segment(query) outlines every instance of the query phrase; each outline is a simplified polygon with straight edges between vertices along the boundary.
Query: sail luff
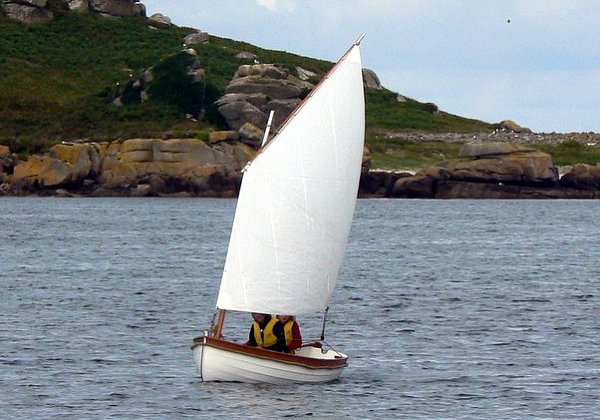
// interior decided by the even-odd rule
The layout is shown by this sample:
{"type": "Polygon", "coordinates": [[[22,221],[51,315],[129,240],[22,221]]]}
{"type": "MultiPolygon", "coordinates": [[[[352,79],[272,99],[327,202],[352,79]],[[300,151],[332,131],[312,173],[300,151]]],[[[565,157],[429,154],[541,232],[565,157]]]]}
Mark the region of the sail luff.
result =
{"type": "Polygon", "coordinates": [[[299,314],[323,310],[328,304],[344,253],[355,205],[364,143],[364,97],[359,47],[355,44],[329,74],[326,79],[272,140],[268,142],[246,171],[243,179],[217,304],[220,309],[273,313],[299,314]]]}

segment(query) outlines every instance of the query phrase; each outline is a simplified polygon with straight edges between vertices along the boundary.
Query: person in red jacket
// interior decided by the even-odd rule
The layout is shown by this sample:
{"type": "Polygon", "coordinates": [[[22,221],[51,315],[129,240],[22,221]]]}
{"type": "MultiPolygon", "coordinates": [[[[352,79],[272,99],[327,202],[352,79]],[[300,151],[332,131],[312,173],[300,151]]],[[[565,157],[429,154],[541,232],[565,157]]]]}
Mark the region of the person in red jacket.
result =
{"type": "Polygon", "coordinates": [[[254,320],[249,332],[249,338],[245,345],[262,348],[275,351],[286,352],[287,348],[285,342],[284,329],[282,324],[278,319],[267,314],[259,313],[251,313],[254,320]]]}
{"type": "Polygon", "coordinates": [[[294,316],[286,315],[278,315],[277,317],[283,325],[284,329],[286,346],[286,353],[294,353],[296,349],[300,348],[302,345],[302,337],[299,325],[296,321],[294,316]]]}

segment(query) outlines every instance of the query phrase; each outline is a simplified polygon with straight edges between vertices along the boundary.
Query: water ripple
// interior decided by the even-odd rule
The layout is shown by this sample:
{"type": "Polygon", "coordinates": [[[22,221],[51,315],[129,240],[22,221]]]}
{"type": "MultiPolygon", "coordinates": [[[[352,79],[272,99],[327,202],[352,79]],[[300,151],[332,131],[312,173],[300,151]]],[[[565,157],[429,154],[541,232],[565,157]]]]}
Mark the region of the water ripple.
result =
{"type": "MultiPolygon", "coordinates": [[[[350,365],[339,380],[331,384],[274,386],[241,384],[201,383],[194,369],[189,348],[191,338],[208,325],[213,309],[233,215],[235,200],[183,199],[70,199],[0,198],[0,259],[0,405],[6,418],[177,418],[182,417],[260,419],[267,417],[362,418],[592,418],[599,413],[598,401],[600,354],[598,314],[600,282],[600,224],[595,201],[502,201],[361,200],[341,276],[329,314],[326,339],[350,354],[350,365]]],[[[248,317],[231,315],[226,333],[241,340],[247,335],[248,317]]],[[[320,336],[321,314],[300,318],[306,337],[320,336]]]]}

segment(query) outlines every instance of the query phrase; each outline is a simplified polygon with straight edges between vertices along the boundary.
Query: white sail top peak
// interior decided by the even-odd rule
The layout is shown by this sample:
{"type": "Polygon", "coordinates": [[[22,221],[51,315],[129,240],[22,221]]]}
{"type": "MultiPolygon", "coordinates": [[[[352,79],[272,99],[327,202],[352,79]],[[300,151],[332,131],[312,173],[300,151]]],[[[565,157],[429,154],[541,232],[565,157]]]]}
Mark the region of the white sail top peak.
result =
{"type": "MultiPolygon", "coordinates": [[[[304,105],[318,90],[323,83],[333,74],[336,69],[348,56],[355,48],[358,50],[362,41],[366,34],[362,33],[346,52],[341,57],[335,65],[325,74],[321,80],[308,95],[288,116],[280,125],[275,136],[270,139],[267,138],[267,130],[270,130],[270,123],[273,110],[269,116],[269,119],[264,137],[261,145],[257,153],[252,160],[249,161],[242,172],[247,171],[254,159],[261,155],[266,148],[277,138],[280,132],[284,130],[289,120],[290,120],[301,110],[304,105]]],[[[357,51],[356,55],[359,63],[360,63],[361,79],[362,81],[362,64],[360,56],[360,51],[357,51]]]]}

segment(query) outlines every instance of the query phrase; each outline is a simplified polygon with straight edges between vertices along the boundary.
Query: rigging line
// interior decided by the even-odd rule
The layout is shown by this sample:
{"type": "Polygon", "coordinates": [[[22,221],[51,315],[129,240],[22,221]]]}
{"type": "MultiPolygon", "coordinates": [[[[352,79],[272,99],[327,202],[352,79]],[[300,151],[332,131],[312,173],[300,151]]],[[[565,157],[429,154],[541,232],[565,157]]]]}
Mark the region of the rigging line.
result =
{"type": "Polygon", "coordinates": [[[333,351],[339,355],[342,356],[343,354],[333,346],[329,344],[329,343],[324,340],[322,340],[324,344],[328,347],[333,351]]]}

